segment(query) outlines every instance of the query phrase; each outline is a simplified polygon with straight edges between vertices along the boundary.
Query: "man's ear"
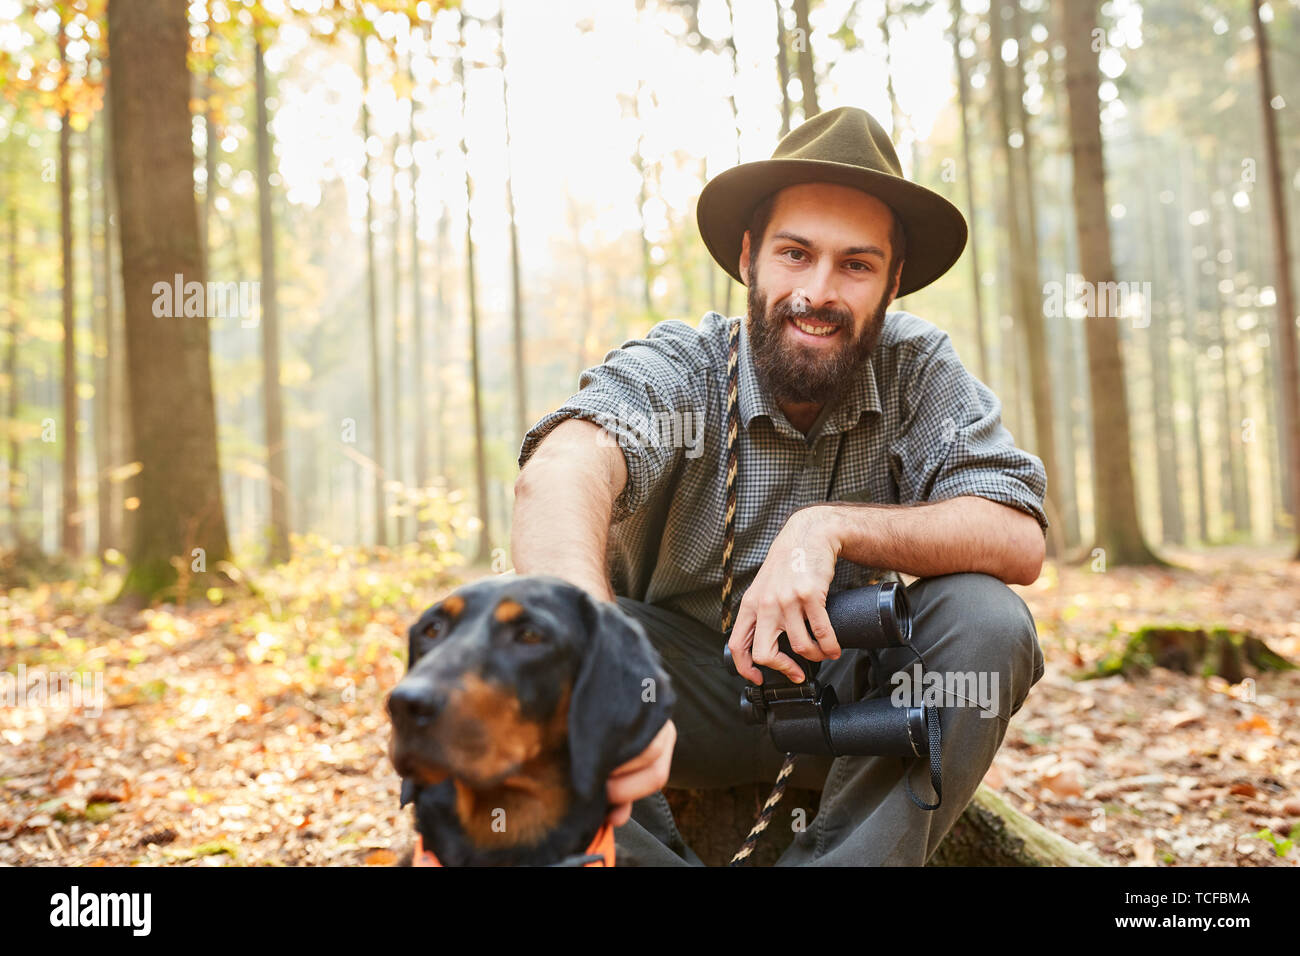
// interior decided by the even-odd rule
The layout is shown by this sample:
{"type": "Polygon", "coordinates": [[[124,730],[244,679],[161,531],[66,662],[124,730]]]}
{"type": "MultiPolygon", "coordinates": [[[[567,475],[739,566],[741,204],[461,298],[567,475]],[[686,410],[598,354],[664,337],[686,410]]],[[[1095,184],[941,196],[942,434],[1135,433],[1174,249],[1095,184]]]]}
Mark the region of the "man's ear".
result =
{"type": "Polygon", "coordinates": [[[748,229],[744,232],[742,239],[742,245],[739,258],[738,271],[743,283],[747,286],[748,284],[749,260],[751,252],[750,247],[750,233],[748,229]]]}
{"type": "Polygon", "coordinates": [[[667,676],[641,624],[612,603],[600,600],[585,592],[579,597],[588,640],[571,696],[568,723],[571,776],[575,790],[586,800],[601,794],[612,771],[643,752],[670,717],[675,698],[667,676]]]}

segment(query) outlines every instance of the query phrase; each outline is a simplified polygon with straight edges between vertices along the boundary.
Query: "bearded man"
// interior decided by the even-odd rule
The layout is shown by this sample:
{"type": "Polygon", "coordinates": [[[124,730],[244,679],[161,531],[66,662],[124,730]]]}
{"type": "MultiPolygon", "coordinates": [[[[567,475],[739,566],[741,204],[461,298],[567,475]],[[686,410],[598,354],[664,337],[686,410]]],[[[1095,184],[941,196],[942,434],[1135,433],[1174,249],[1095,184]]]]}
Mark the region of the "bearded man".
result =
{"type": "Polygon", "coordinates": [[[904,178],[894,147],[878,122],[861,108],[839,108],[814,116],[782,140],[770,160],[739,165],[708,182],[696,213],[704,243],[724,270],[747,287],[747,316],[732,319],[710,311],[697,326],[665,320],[582,373],[578,392],[527,432],[520,450],[511,545],[516,572],[556,574],[613,603],[643,625],[670,675],[678,699],[672,718],[642,755],[615,770],[607,785],[619,865],[699,865],[675,827],[662,787],[721,787],[774,779],[784,760],[763,727],[745,723],[737,703],[747,680],[760,683],[760,664],[799,682],[804,672],[776,643],[781,632],[845,703],[883,697],[915,660],[907,648],[841,649],[825,610],[828,594],[907,574],[913,643],[931,673],[985,676],[993,694],[948,701],[939,713],[943,740],[942,802],[928,810],[912,795],[908,773],[916,764],[885,756],[798,756],[790,783],[822,790],[819,811],[779,859],[778,865],[923,865],[971,799],[1016,713],[1044,667],[1032,614],[1010,584],[1033,584],[1044,560],[1046,476],[1040,459],[1018,448],[1002,423],[999,398],[962,366],[946,332],[890,303],[935,281],[956,262],[966,242],[966,220],[945,198],[904,178]],[[732,608],[722,608],[729,353],[733,322],[738,325],[736,457],[732,608]],[[704,422],[702,448],[689,449],[644,426],[649,420],[704,422]]]}

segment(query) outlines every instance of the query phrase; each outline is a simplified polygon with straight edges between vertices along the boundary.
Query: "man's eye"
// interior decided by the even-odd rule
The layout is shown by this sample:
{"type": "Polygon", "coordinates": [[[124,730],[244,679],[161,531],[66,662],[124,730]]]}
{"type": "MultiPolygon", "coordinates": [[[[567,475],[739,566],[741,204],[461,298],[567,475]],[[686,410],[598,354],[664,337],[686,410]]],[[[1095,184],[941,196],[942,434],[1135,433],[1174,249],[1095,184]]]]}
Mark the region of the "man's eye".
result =
{"type": "MultiPolygon", "coordinates": [[[[803,250],[797,249],[789,249],[784,252],[784,255],[788,256],[803,257],[807,255],[803,250]]],[[[796,258],[795,261],[802,261],[802,258],[796,258]]]]}
{"type": "Polygon", "coordinates": [[[850,267],[861,267],[859,268],[851,268],[850,271],[871,271],[871,268],[869,264],[858,260],[852,260],[848,263],[850,267]]]}

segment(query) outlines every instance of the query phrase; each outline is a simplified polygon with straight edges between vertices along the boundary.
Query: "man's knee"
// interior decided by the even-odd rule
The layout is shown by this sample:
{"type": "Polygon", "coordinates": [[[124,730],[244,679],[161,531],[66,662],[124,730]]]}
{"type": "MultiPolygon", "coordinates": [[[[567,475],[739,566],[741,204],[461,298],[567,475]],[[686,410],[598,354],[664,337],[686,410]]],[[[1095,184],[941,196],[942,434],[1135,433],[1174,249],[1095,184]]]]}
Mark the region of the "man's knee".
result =
{"type": "Polygon", "coordinates": [[[953,681],[962,673],[990,682],[995,673],[1005,686],[997,709],[1006,718],[1020,709],[1032,685],[1042,677],[1044,664],[1033,615],[1019,594],[997,578],[983,573],[959,573],[917,581],[913,587],[920,587],[916,610],[915,632],[923,642],[931,638],[939,643],[933,664],[927,653],[927,671],[932,667],[953,674],[953,681]]]}

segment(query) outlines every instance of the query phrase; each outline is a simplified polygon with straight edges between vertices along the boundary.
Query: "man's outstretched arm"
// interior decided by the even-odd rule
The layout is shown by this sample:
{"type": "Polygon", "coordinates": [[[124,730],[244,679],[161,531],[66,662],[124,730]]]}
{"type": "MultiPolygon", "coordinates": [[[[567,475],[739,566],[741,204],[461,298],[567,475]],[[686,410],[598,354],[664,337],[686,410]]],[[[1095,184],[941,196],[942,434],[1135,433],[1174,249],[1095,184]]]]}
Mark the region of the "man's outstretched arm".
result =
{"type": "Polygon", "coordinates": [[[606,546],[613,504],[627,482],[627,468],[623,453],[615,442],[603,438],[604,429],[592,421],[574,418],[559,423],[544,439],[516,478],[511,547],[514,569],[521,574],[549,574],[562,578],[606,601],[615,600],[606,568],[606,546]]]}
{"type": "MultiPolygon", "coordinates": [[[[614,503],[628,481],[625,457],[616,443],[603,438],[603,427],[587,420],[569,419],[554,427],[527,462],[515,482],[515,502],[512,529],[512,558],[517,574],[545,573],[561,577],[606,602],[615,600],[605,563],[608,531],[614,503]]],[[[675,725],[669,719],[642,754],[614,770],[607,784],[610,823],[618,827],[629,820],[633,801],[658,791],[667,783],[676,736],[675,725]]]]}

